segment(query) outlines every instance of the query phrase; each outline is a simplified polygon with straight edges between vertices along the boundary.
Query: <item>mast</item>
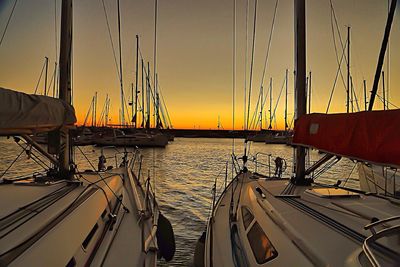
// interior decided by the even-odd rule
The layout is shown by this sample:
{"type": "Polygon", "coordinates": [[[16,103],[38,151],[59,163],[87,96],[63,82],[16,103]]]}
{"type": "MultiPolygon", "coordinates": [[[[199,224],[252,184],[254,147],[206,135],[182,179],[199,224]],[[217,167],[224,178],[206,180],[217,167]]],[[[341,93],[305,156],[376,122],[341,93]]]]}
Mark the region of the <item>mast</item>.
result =
{"type": "Polygon", "coordinates": [[[383,63],[389,38],[390,33],[394,15],[396,7],[397,1],[398,0],[392,0],[390,7],[390,9],[385,29],[384,37],[382,43],[377,66],[375,74],[374,79],[373,87],[371,93],[368,110],[372,111],[376,94],[377,93],[380,76],[381,70],[382,72],[383,63]]]}
{"type": "Polygon", "coordinates": [[[95,92],[94,105],[94,120],[93,118],[94,122],[94,125],[96,128],[97,124],[97,120],[96,122],[97,116],[97,91],[95,92]]]}
{"type": "Polygon", "coordinates": [[[142,123],[141,127],[144,128],[145,126],[145,112],[144,99],[145,95],[144,86],[144,62],[142,58],[141,61],[141,83],[142,103],[142,123]]]}
{"type": "Polygon", "coordinates": [[[56,95],[56,88],[57,72],[57,62],[55,62],[55,67],[53,77],[53,96],[55,99],[56,95]]]}
{"type": "Polygon", "coordinates": [[[284,125],[285,129],[285,133],[288,129],[287,118],[288,109],[287,111],[288,101],[288,69],[286,69],[285,78],[285,110],[284,114],[285,126],[284,125]]]}
{"type": "Polygon", "coordinates": [[[347,65],[347,113],[349,113],[350,97],[350,28],[348,25],[347,29],[348,31],[347,42],[347,58],[348,56],[347,65]]]}
{"type": "Polygon", "coordinates": [[[156,127],[157,129],[162,128],[161,122],[160,109],[160,101],[159,97],[158,82],[158,74],[156,74],[155,85],[154,85],[156,89],[154,90],[157,92],[155,96],[155,102],[157,115],[156,118],[156,127]]]}
{"type": "Polygon", "coordinates": [[[149,61],[147,64],[147,68],[148,70],[146,80],[147,78],[147,90],[146,94],[147,106],[147,115],[146,128],[149,129],[150,127],[150,114],[151,110],[150,103],[150,70],[149,61]]]}
{"type": "Polygon", "coordinates": [[[121,100],[121,125],[125,125],[125,120],[124,122],[125,117],[124,112],[125,114],[124,105],[124,99],[123,80],[123,75],[122,58],[121,39],[121,32],[120,13],[120,0],[117,0],[118,21],[118,31],[119,51],[119,60],[120,76],[120,80],[121,100]]]}
{"type": "Polygon", "coordinates": [[[312,93],[311,88],[312,90],[311,84],[312,86],[312,80],[311,82],[312,76],[311,71],[309,72],[308,87],[308,96],[309,94],[308,101],[308,113],[311,113],[311,101],[312,93]]]}
{"type": "Polygon", "coordinates": [[[367,100],[366,85],[366,81],[364,78],[363,82],[364,88],[364,106],[366,112],[367,110],[367,102],[368,104],[367,100]]]}
{"type": "Polygon", "coordinates": [[[110,99],[108,97],[108,93],[107,96],[106,108],[105,121],[105,126],[109,125],[108,124],[108,119],[110,104],[110,99]]]}
{"type": "Polygon", "coordinates": [[[264,98],[263,87],[262,85],[260,88],[260,113],[259,117],[260,125],[260,131],[262,131],[262,123],[263,117],[262,119],[263,111],[263,102],[264,98]]]}
{"type": "Polygon", "coordinates": [[[154,105],[155,111],[155,126],[158,130],[159,126],[159,110],[157,97],[158,95],[158,90],[156,82],[157,76],[157,18],[158,4],[158,0],[155,0],[155,4],[154,9],[155,7],[154,14],[154,41],[153,68],[153,76],[154,96],[154,101],[155,107],[154,105]]]}
{"type": "Polygon", "coordinates": [[[246,29],[245,40],[245,53],[244,80],[244,116],[243,129],[246,130],[247,130],[246,109],[247,104],[246,100],[247,96],[247,73],[248,53],[248,26],[249,6],[249,0],[247,0],[246,3],[246,18],[245,25],[246,29]]]}
{"type": "MultiPolygon", "coordinates": [[[[140,36],[136,35],[136,79],[135,94],[134,111],[134,113],[132,109],[133,119],[134,127],[137,128],[137,116],[138,92],[138,78],[139,56],[139,37],[140,36]]],[[[132,94],[133,96],[133,91],[132,94]]],[[[133,105],[132,108],[133,110],[133,105]]]]}
{"type": "Polygon", "coordinates": [[[269,112],[269,125],[268,129],[271,130],[272,128],[272,76],[270,79],[270,87],[269,85],[270,93],[270,97],[269,112]]]}
{"type": "Polygon", "coordinates": [[[383,96],[382,94],[383,100],[383,109],[386,110],[386,102],[385,87],[385,74],[383,70],[382,73],[382,88],[383,96]]]}
{"type": "Polygon", "coordinates": [[[47,87],[48,71],[48,57],[45,57],[45,80],[44,91],[44,95],[47,96],[47,87]]]}
{"type": "MultiPolygon", "coordinates": [[[[72,22],[73,11],[72,4],[72,0],[62,0],[61,25],[60,52],[59,62],[60,66],[59,98],[69,104],[71,104],[71,67],[72,59],[71,61],[72,53],[72,29],[73,31],[72,22]]],[[[70,143],[69,133],[65,126],[56,132],[59,138],[59,167],[60,175],[65,178],[70,177],[69,173],[70,169],[69,167],[72,156],[72,147],[70,143]]]]}
{"type": "MultiPolygon", "coordinates": [[[[295,85],[296,107],[296,119],[305,114],[306,114],[306,93],[305,95],[306,87],[306,29],[305,6],[305,0],[295,0],[295,23],[295,69],[295,85]]],[[[295,154],[296,158],[295,163],[295,183],[301,185],[306,184],[305,175],[305,148],[298,145],[295,149],[295,154]]]]}

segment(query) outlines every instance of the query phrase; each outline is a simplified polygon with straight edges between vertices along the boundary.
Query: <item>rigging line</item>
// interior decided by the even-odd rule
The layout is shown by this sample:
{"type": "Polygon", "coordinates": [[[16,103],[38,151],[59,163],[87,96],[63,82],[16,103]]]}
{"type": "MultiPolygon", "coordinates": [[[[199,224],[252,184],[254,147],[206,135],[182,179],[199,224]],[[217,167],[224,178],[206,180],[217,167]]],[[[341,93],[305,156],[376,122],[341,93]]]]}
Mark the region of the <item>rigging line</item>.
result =
{"type": "Polygon", "coordinates": [[[161,98],[161,102],[163,106],[164,104],[164,110],[165,108],[166,115],[168,122],[172,129],[172,125],[168,111],[167,106],[164,99],[162,92],[162,89],[158,81],[158,88],[159,94],[161,98]]]}
{"type": "MultiPolygon", "coordinates": [[[[336,60],[338,64],[338,67],[341,68],[341,62],[339,63],[338,57],[338,53],[336,43],[335,30],[333,26],[333,20],[334,20],[337,32],[338,32],[340,43],[343,50],[344,50],[347,45],[347,41],[345,45],[343,45],[342,37],[341,36],[340,31],[337,20],[335,11],[333,5],[332,1],[330,0],[331,8],[331,28],[333,39],[334,46],[335,50],[336,60]]],[[[343,84],[345,88],[347,87],[345,82],[344,79],[342,72],[340,68],[340,76],[343,84]]],[[[345,58],[345,62],[347,65],[347,59],[345,55],[344,60],[345,58]]]]}
{"type": "Polygon", "coordinates": [[[171,128],[172,128],[172,124],[169,114],[164,98],[161,92],[161,88],[159,85],[160,89],[160,93],[161,99],[165,109],[168,121],[171,128]]]}
{"type": "Polygon", "coordinates": [[[343,185],[344,186],[345,186],[350,178],[350,177],[354,170],[357,164],[357,161],[353,166],[352,170],[351,171],[345,181],[343,185]]]}
{"type": "Polygon", "coordinates": [[[245,57],[244,76],[244,107],[243,105],[244,114],[243,121],[244,119],[243,125],[243,129],[246,130],[247,130],[246,114],[246,106],[247,100],[246,102],[247,92],[247,74],[248,54],[248,26],[249,4],[249,0],[247,0],[246,3],[246,18],[245,25],[246,29],[245,42],[245,57]]]}
{"type": "Polygon", "coordinates": [[[251,102],[252,81],[253,75],[254,56],[255,48],[256,27],[257,17],[257,6],[258,0],[255,0],[254,9],[254,14],[253,31],[252,50],[251,61],[250,68],[249,87],[248,105],[247,116],[247,129],[248,127],[249,117],[251,102]]]}
{"type": "Polygon", "coordinates": [[[2,36],[0,40],[0,48],[3,41],[5,36],[10,22],[14,12],[16,5],[18,1],[19,0],[15,0],[14,4],[11,11],[10,15],[8,19],[4,30],[2,36]]]}
{"type": "MultiPolygon", "coordinates": [[[[276,104],[274,108],[274,112],[273,113],[272,118],[276,120],[275,113],[276,115],[276,112],[279,102],[281,96],[283,91],[283,89],[285,85],[285,80],[284,80],[279,94],[276,104]]],[[[276,124],[276,121],[275,122],[276,124]]]]}
{"type": "Polygon", "coordinates": [[[7,172],[14,164],[19,158],[26,150],[27,145],[25,148],[23,148],[21,152],[11,163],[0,176],[0,180],[7,172]]]}
{"type": "Polygon", "coordinates": [[[258,108],[260,104],[261,101],[262,103],[262,100],[259,100],[262,98],[261,91],[260,91],[255,108],[254,112],[253,113],[252,118],[250,122],[250,125],[248,129],[253,129],[257,127],[258,125],[257,118],[258,112],[258,108]]]}
{"type": "MultiPolygon", "coordinates": [[[[47,164],[34,154],[31,151],[29,155],[30,156],[30,160],[31,158],[35,163],[41,167],[46,171],[50,167],[47,164]]],[[[28,150],[26,149],[30,146],[26,143],[23,143],[27,145],[24,147],[18,142],[16,142],[18,146],[25,150],[27,152],[28,150]]]]}
{"type": "MultiPolygon", "coordinates": [[[[388,103],[397,109],[399,109],[400,107],[396,105],[391,102],[388,102],[388,103]]],[[[383,104],[384,102],[384,101],[383,97],[378,94],[375,95],[382,101],[383,104]]]]}
{"type": "Polygon", "coordinates": [[[332,99],[333,95],[336,85],[339,73],[341,69],[341,63],[344,57],[345,57],[345,53],[346,45],[343,49],[342,55],[339,66],[338,67],[334,81],[333,87],[331,91],[330,97],[328,103],[326,111],[326,113],[328,113],[332,99]]]}
{"type": "Polygon", "coordinates": [[[120,79],[120,74],[118,66],[116,54],[114,44],[112,37],[111,31],[108,18],[106,7],[104,1],[105,0],[101,0],[103,8],[106,21],[109,37],[113,53],[114,60],[116,68],[118,79],[120,79]]]}
{"type": "MultiPolygon", "coordinates": [[[[157,65],[157,22],[158,4],[158,0],[155,0],[154,13],[154,45],[153,50],[154,48],[153,55],[153,81],[154,89],[156,90],[157,89],[155,85],[156,85],[156,80],[157,68],[156,63],[157,65]]],[[[157,92],[155,91],[155,95],[157,92]]]]}
{"type": "MultiPolygon", "coordinates": [[[[352,76],[351,79],[351,85],[352,93],[354,97],[354,100],[352,101],[355,101],[357,109],[358,113],[360,110],[360,109],[357,96],[354,88],[352,76]]],[[[352,104],[353,106],[353,103],[352,104]]]]}
{"type": "Polygon", "coordinates": [[[276,0],[275,5],[273,19],[271,25],[270,33],[268,43],[266,55],[264,63],[263,71],[262,76],[260,88],[261,87],[264,85],[265,74],[268,60],[269,56],[270,49],[272,41],[272,37],[274,29],[275,22],[277,11],[278,4],[279,0],[276,0]]]}
{"type": "Polygon", "coordinates": [[[44,63],[40,74],[39,79],[36,85],[35,89],[34,94],[36,94],[41,80],[45,66],[46,64],[44,63]]]}
{"type": "MultiPolygon", "coordinates": [[[[97,173],[99,176],[101,181],[103,181],[108,188],[116,198],[121,204],[123,207],[127,209],[127,207],[122,203],[122,199],[116,194],[108,184],[105,179],[110,177],[103,177],[96,169],[92,163],[88,158],[83,152],[79,146],[75,146],[81,153],[87,161],[90,164],[96,174],[97,173]]],[[[109,204],[110,206],[110,201],[109,204]]]]}
{"type": "Polygon", "coordinates": [[[57,36],[58,38],[57,25],[57,0],[55,0],[54,3],[54,21],[55,37],[55,58],[57,58],[58,54],[58,40],[57,36]]]}
{"type": "MultiPolygon", "coordinates": [[[[232,79],[232,131],[234,131],[235,131],[235,105],[236,75],[236,0],[233,0],[233,50],[232,52],[233,54],[232,79]]],[[[235,153],[235,136],[234,132],[233,132],[232,145],[232,155],[236,154],[235,153]]],[[[232,171],[232,177],[233,175],[233,169],[232,171]]]]}

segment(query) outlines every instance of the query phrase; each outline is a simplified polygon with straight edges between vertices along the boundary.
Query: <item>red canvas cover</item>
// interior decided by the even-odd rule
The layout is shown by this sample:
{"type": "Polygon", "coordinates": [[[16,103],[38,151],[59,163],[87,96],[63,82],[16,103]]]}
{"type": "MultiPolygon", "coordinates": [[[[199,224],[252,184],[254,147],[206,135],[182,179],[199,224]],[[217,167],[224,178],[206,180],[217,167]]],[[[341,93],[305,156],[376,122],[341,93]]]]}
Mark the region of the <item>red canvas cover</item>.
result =
{"type": "Polygon", "coordinates": [[[349,158],[387,166],[400,167],[400,109],[395,110],[377,111],[369,111],[353,113],[329,114],[318,114],[318,113],[303,115],[295,122],[293,144],[315,148],[325,152],[349,158]]]}

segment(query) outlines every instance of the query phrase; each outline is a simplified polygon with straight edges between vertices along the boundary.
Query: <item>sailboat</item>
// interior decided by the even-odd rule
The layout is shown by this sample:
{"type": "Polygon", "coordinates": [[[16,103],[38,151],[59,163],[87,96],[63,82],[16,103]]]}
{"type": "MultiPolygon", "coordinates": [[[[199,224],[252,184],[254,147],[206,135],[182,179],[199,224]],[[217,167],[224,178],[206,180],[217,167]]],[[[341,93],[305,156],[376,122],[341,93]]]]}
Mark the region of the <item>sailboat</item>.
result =
{"type": "MultiPolygon", "coordinates": [[[[331,161],[336,161],[341,157],[346,157],[359,162],[367,162],[383,166],[400,167],[399,130],[400,109],[389,113],[377,111],[355,114],[306,114],[305,78],[306,74],[306,37],[305,0],[295,0],[296,80],[296,118],[293,141],[296,146],[294,174],[292,178],[282,178],[278,175],[268,176],[248,170],[247,166],[248,156],[242,157],[243,165],[237,175],[225,189],[213,206],[206,230],[198,242],[195,257],[195,266],[398,266],[400,261],[400,211],[399,200],[388,195],[378,194],[352,189],[341,185],[340,180],[333,184],[321,184],[314,180],[312,174],[320,168],[326,168],[331,161]],[[319,149],[328,153],[308,169],[305,168],[306,147],[319,149]],[[371,121],[379,122],[381,127],[371,126],[371,121]],[[332,125],[332,119],[338,122],[332,125]],[[363,131],[360,126],[366,127],[363,131]]],[[[387,40],[397,1],[393,0],[391,6],[377,69],[381,68],[387,40]]]]}
{"type": "Polygon", "coordinates": [[[158,255],[170,261],[173,257],[175,246],[172,228],[168,221],[161,213],[156,201],[149,178],[140,180],[134,173],[142,159],[138,151],[122,153],[122,158],[117,161],[115,166],[106,166],[104,154],[100,156],[98,170],[79,172],[73,160],[69,134],[69,130],[76,122],[74,110],[70,104],[71,96],[72,15],[73,9],[72,0],[63,0],[61,22],[60,79],[60,99],[22,93],[0,88],[0,115],[0,135],[11,136],[22,146],[25,152],[33,157],[38,152],[49,160],[53,166],[42,174],[35,174],[15,179],[2,179],[0,185],[0,266],[156,266],[158,255]],[[32,133],[50,131],[48,152],[40,146],[30,137],[32,133]]]}

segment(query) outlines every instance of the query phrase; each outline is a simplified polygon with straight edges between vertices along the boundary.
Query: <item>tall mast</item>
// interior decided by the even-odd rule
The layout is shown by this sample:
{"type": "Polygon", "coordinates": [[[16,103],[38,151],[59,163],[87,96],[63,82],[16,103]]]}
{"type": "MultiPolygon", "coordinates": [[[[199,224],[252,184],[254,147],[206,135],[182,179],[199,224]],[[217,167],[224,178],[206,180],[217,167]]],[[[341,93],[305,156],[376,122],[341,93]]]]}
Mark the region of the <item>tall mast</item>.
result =
{"type": "Polygon", "coordinates": [[[157,92],[155,96],[157,116],[156,117],[156,127],[158,130],[161,126],[160,106],[160,102],[158,86],[158,74],[156,74],[155,85],[154,85],[156,89],[154,90],[157,92]]]}
{"type": "Polygon", "coordinates": [[[150,84],[150,70],[149,61],[147,64],[148,73],[147,71],[147,90],[146,95],[147,103],[147,115],[146,128],[149,129],[150,127],[150,114],[151,110],[150,103],[150,89],[151,91],[150,84]]]}
{"type": "Polygon", "coordinates": [[[56,95],[56,89],[57,73],[57,62],[55,62],[55,67],[53,77],[53,96],[55,99],[56,95]]]}
{"type": "Polygon", "coordinates": [[[347,27],[348,32],[347,41],[347,113],[349,113],[350,103],[350,27],[347,27]]]}
{"type": "Polygon", "coordinates": [[[272,128],[272,76],[270,79],[270,85],[269,87],[270,91],[269,95],[270,94],[269,112],[269,125],[268,129],[271,130],[272,128]]]}
{"type": "Polygon", "coordinates": [[[95,92],[94,105],[94,126],[97,126],[97,119],[96,121],[97,117],[97,98],[98,94],[97,96],[97,91],[95,92]]]}
{"type": "Polygon", "coordinates": [[[48,71],[48,57],[45,57],[45,80],[44,91],[44,95],[47,96],[47,87],[48,71]]]}
{"type": "MultiPolygon", "coordinates": [[[[135,94],[134,111],[134,113],[132,109],[132,112],[134,120],[133,123],[134,123],[134,127],[137,128],[137,113],[138,107],[137,109],[138,99],[138,77],[139,57],[139,37],[140,36],[136,35],[136,79],[135,94]]],[[[133,109],[133,106],[132,107],[133,109]]]]}
{"type": "Polygon", "coordinates": [[[383,70],[382,73],[382,91],[383,95],[382,93],[383,101],[383,109],[386,110],[386,100],[385,85],[385,74],[383,70]]]}
{"type": "Polygon", "coordinates": [[[308,85],[308,113],[311,113],[311,105],[312,89],[311,85],[312,87],[312,75],[310,70],[309,74],[308,85]]]}
{"type": "Polygon", "coordinates": [[[397,1],[398,0],[392,0],[390,7],[390,9],[385,29],[384,37],[382,43],[377,66],[375,74],[374,79],[373,87],[371,93],[368,110],[371,111],[373,108],[375,98],[378,88],[379,80],[383,65],[385,55],[390,33],[394,15],[396,7],[397,1]]]}
{"type": "MultiPolygon", "coordinates": [[[[59,98],[69,104],[71,104],[71,67],[72,59],[71,61],[72,53],[72,29],[73,31],[72,22],[73,11],[72,4],[72,0],[62,0],[61,24],[60,55],[59,61],[60,67],[59,98]]],[[[69,177],[69,167],[72,156],[72,148],[70,144],[68,128],[63,127],[56,132],[60,139],[59,150],[59,170],[61,175],[69,177]]]]}
{"type": "Polygon", "coordinates": [[[367,99],[366,86],[366,82],[365,78],[363,82],[364,90],[364,110],[367,111],[367,99]]]}
{"type": "MultiPolygon", "coordinates": [[[[295,74],[296,72],[295,81],[296,111],[295,113],[296,119],[305,114],[306,114],[306,43],[306,28],[305,5],[305,0],[295,0],[295,18],[294,22],[295,32],[295,74]]],[[[296,158],[295,165],[295,184],[305,184],[305,148],[298,145],[295,149],[295,154],[296,158]]]]}
{"type": "Polygon", "coordinates": [[[159,118],[159,109],[157,101],[158,89],[156,84],[157,68],[157,20],[158,4],[158,0],[155,0],[155,4],[154,9],[155,7],[154,14],[154,20],[155,18],[154,25],[154,41],[153,68],[153,81],[154,91],[154,95],[155,107],[154,105],[155,111],[155,127],[159,129],[159,122],[158,124],[159,118]]]}
{"type": "Polygon", "coordinates": [[[122,58],[121,39],[121,32],[120,13],[120,0],[117,0],[118,21],[118,30],[119,50],[119,58],[120,76],[120,80],[121,100],[121,125],[123,125],[125,124],[125,120],[124,99],[123,80],[123,75],[122,58]]]}
{"type": "Polygon", "coordinates": [[[141,127],[144,128],[145,126],[145,105],[144,99],[145,95],[144,86],[144,62],[142,58],[141,61],[141,83],[142,103],[142,123],[141,127]]]}
{"type": "Polygon", "coordinates": [[[102,123],[102,125],[103,127],[107,125],[108,117],[108,94],[106,94],[105,104],[104,111],[104,123],[102,123]]]}
{"type": "Polygon", "coordinates": [[[245,57],[244,76],[244,116],[243,129],[246,130],[247,130],[246,109],[247,104],[246,100],[247,96],[247,73],[248,53],[248,27],[249,7],[249,0],[247,0],[246,3],[246,18],[245,25],[246,29],[245,40],[245,57]]]}
{"type": "Polygon", "coordinates": [[[285,113],[284,113],[285,133],[288,129],[287,118],[288,109],[287,111],[288,101],[288,69],[286,69],[285,78],[285,113]]]}
{"type": "Polygon", "coordinates": [[[263,104],[264,100],[263,102],[264,99],[263,86],[261,86],[260,89],[261,102],[260,109],[260,131],[262,131],[262,127],[263,113],[263,104]]]}

